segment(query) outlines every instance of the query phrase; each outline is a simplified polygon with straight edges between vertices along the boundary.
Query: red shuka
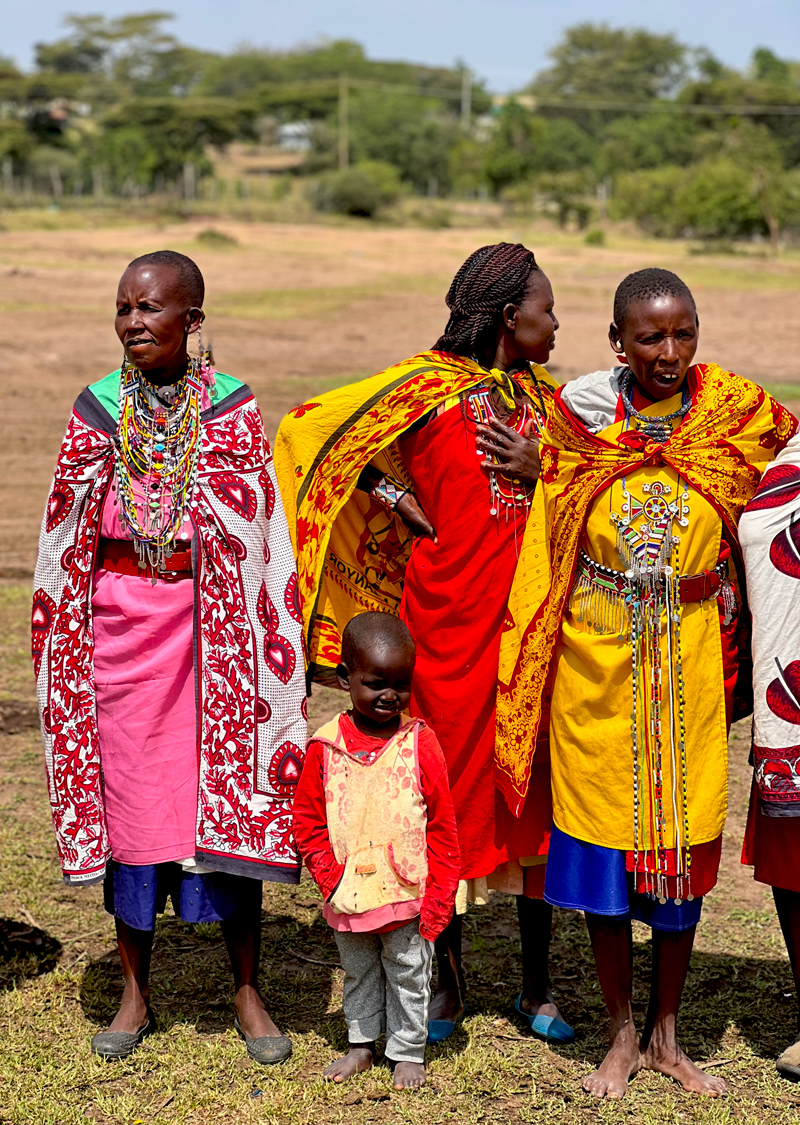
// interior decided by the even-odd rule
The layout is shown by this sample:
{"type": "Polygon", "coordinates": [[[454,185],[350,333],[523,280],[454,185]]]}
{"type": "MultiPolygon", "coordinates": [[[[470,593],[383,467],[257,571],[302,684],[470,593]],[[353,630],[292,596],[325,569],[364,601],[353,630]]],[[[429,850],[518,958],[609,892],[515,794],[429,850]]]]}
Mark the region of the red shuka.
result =
{"type": "Polygon", "coordinates": [[[547,744],[537,747],[527,799],[519,820],[512,815],[494,783],[495,705],[501,632],[527,517],[524,505],[492,516],[488,477],[477,454],[475,423],[454,406],[400,441],[400,448],[419,503],[436,530],[438,543],[422,538],[415,543],[407,569],[401,615],[411,631],[417,650],[411,709],[433,727],[444,752],[456,814],[462,858],[462,879],[488,876],[507,861],[547,854],[552,816],[547,744]]]}

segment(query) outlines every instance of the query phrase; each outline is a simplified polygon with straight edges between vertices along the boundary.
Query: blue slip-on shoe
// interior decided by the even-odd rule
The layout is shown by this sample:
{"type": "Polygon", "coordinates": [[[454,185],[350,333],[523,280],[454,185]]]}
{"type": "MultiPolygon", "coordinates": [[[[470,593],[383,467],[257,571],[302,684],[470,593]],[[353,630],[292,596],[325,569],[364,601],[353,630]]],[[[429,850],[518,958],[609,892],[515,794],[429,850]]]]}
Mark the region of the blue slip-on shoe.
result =
{"type": "Polygon", "coordinates": [[[464,1020],[466,1009],[465,1007],[455,1021],[443,1020],[429,1020],[427,1026],[427,1037],[426,1041],[428,1045],[432,1045],[440,1043],[451,1037],[455,1030],[458,1023],[464,1020]]]}
{"type": "Polygon", "coordinates": [[[533,1015],[525,1011],[521,1006],[522,994],[520,993],[515,1002],[515,1011],[527,1024],[532,1032],[551,1042],[559,1042],[566,1043],[575,1040],[575,1032],[569,1025],[554,1017],[539,1015],[533,1015]]]}

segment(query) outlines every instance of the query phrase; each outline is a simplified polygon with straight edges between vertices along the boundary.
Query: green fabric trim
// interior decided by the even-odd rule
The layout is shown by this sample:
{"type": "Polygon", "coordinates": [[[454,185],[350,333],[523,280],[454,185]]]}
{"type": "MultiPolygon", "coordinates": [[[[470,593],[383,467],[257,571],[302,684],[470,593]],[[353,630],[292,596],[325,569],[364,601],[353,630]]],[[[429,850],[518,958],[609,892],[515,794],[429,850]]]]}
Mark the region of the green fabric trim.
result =
{"type": "Polygon", "coordinates": [[[212,400],[216,405],[221,402],[237,389],[243,385],[242,381],[231,376],[220,372],[215,372],[215,393],[212,400]]]}
{"type": "Polygon", "coordinates": [[[87,387],[116,422],[119,420],[119,389],[121,369],[117,369],[103,379],[87,387]]]}
{"type": "MultiPolygon", "coordinates": [[[[119,419],[119,390],[121,369],[117,369],[103,379],[89,386],[89,389],[117,423],[119,419]]],[[[215,392],[212,398],[212,402],[217,403],[221,402],[241,386],[243,382],[222,372],[215,372],[215,392]]]]}

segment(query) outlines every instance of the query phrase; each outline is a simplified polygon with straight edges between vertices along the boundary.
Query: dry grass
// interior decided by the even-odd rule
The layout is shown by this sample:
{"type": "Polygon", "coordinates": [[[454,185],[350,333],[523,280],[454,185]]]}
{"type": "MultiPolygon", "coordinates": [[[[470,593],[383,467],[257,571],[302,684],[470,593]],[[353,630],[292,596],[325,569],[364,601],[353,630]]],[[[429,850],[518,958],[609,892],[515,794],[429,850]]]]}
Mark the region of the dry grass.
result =
{"type": "MultiPolygon", "coordinates": [[[[682,244],[657,244],[612,232],[604,248],[585,248],[580,238],[520,223],[481,229],[395,230],[362,224],[273,226],[214,221],[236,244],[196,241],[208,219],[158,226],[140,219],[117,228],[91,228],[52,216],[52,230],[12,228],[0,234],[0,321],[5,347],[5,410],[0,420],[0,473],[5,482],[0,521],[0,697],[0,1121],[11,1123],[150,1125],[393,1123],[623,1122],[786,1123],[796,1121],[800,1091],[776,1078],[772,1061],[793,1035],[795,1015],[791,978],[769,894],[737,863],[749,785],[745,730],[732,739],[731,815],[719,888],[710,896],[699,931],[681,1022],[686,1048],[725,1077],[732,1092],[718,1103],[701,1102],[654,1075],[638,1076],[623,1104],[597,1105],[580,1092],[580,1077],[603,1056],[603,1013],[583,920],[565,912],[556,919],[552,962],[557,995],[579,1036],[574,1046],[552,1049],[524,1034],[511,1013],[521,971],[512,902],[499,896],[467,918],[466,930],[471,1012],[449,1044],[429,1051],[429,1086],[420,1093],[396,1094],[382,1066],[342,1088],[322,1084],[319,1072],[346,1042],[335,948],[312,884],[265,888],[263,986],[278,1023],[292,1036],[296,1053],[285,1067],[264,1070],[250,1063],[232,1029],[231,987],[222,942],[216,926],[190,928],[169,915],[159,923],[152,984],[160,1029],[129,1062],[105,1064],[89,1055],[88,1040],[108,1020],[120,995],[119,964],[99,888],[67,889],[60,880],[52,838],[27,652],[29,586],[40,513],[69,406],[80,388],[117,365],[118,349],[109,317],[117,277],[125,263],[141,251],[167,245],[196,255],[209,281],[210,325],[220,366],[254,385],[271,434],[284,411],[303,398],[429,346],[443,326],[445,285],[467,253],[482,242],[519,238],[534,246],[554,285],[562,328],[552,368],[562,379],[609,363],[605,337],[614,285],[627,270],[656,262],[678,270],[696,287],[703,328],[702,356],[776,385],[785,400],[795,400],[800,258],[694,258],[682,244]]],[[[639,1019],[647,987],[648,934],[636,928],[636,989],[639,1019]]],[[[321,720],[339,700],[322,690],[314,695],[312,717],[321,720]]]]}

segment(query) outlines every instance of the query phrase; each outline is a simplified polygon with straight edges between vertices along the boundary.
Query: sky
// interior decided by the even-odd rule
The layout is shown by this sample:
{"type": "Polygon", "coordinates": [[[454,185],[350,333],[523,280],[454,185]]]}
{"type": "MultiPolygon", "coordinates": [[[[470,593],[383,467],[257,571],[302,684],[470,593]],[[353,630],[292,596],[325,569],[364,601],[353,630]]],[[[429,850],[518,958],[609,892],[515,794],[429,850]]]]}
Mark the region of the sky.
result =
{"type": "Polygon", "coordinates": [[[59,38],[65,13],[100,13],[109,16],[160,9],[176,14],[170,30],[186,45],[225,52],[243,43],[281,49],[324,38],[348,38],[362,42],[371,58],[408,60],[434,65],[450,65],[461,59],[498,94],[520,88],[547,64],[547,51],[558,41],[565,28],[582,21],[605,22],[614,27],[643,27],[655,32],[670,32],[690,46],[704,46],[725,63],[742,69],[757,46],[766,46],[782,57],[800,57],[800,0],[673,0],[657,3],[637,0],[459,0],[223,0],[164,0],[140,5],[131,0],[38,0],[27,5],[0,0],[0,51],[26,69],[32,65],[34,43],[59,38]]]}

